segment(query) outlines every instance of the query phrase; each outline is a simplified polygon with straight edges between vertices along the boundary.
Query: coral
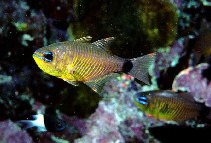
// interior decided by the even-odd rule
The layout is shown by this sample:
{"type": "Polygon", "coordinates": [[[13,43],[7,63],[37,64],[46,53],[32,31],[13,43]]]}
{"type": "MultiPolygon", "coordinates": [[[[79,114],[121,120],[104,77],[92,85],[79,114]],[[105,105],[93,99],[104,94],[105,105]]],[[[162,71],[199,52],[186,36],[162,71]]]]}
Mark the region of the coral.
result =
{"type": "Polygon", "coordinates": [[[202,8],[202,4],[198,1],[194,0],[190,0],[186,1],[187,0],[181,0],[181,4],[178,10],[179,14],[178,33],[179,38],[181,36],[185,36],[189,34],[194,34],[198,29],[199,28],[198,25],[200,25],[201,19],[202,19],[201,14],[203,10],[202,8]]]}
{"type": "Polygon", "coordinates": [[[167,0],[159,1],[155,0],[151,1],[140,0],[136,2],[138,7],[137,10],[140,23],[140,26],[144,28],[143,33],[147,36],[146,40],[151,41],[151,46],[154,47],[168,46],[169,45],[175,40],[176,32],[177,30],[178,16],[176,12],[176,8],[167,0]],[[168,22],[163,23],[164,20],[167,20],[168,22]]]}
{"type": "Polygon", "coordinates": [[[93,40],[100,39],[104,37],[112,36],[116,37],[116,39],[111,47],[113,53],[125,57],[132,57],[139,56],[144,53],[148,53],[153,51],[157,48],[161,46],[167,46],[174,41],[176,36],[178,15],[177,15],[175,6],[167,0],[159,1],[161,0],[145,1],[147,0],[125,1],[127,0],[121,1],[122,0],[114,1],[110,0],[108,1],[94,0],[90,1],[82,0],[74,0],[74,10],[78,18],[77,22],[69,24],[72,30],[70,30],[76,38],[78,38],[92,34],[93,40]],[[123,48],[124,50],[120,49],[123,48]]]}
{"type": "Polygon", "coordinates": [[[189,35],[193,35],[196,36],[199,31],[201,24],[202,20],[205,20],[210,21],[210,13],[207,11],[210,11],[211,7],[210,6],[210,2],[209,2],[206,0],[199,0],[201,1],[195,0],[170,0],[173,1],[171,2],[176,4],[179,16],[178,27],[178,32],[177,37],[181,37],[189,35]]]}
{"type": "Polygon", "coordinates": [[[43,11],[44,14],[46,19],[46,25],[45,23],[46,29],[46,33],[47,42],[49,43],[53,43],[56,41],[63,41],[68,39],[73,39],[73,37],[71,35],[69,38],[66,32],[68,26],[70,22],[75,22],[75,14],[73,11],[73,0],[51,0],[49,1],[38,2],[36,1],[27,1],[28,4],[31,8],[36,10],[37,11],[43,11]]]}
{"type": "Polygon", "coordinates": [[[155,61],[153,65],[151,66],[149,70],[149,74],[151,75],[151,82],[152,84],[150,86],[146,85],[143,86],[143,90],[146,91],[151,90],[166,89],[170,89],[171,84],[168,83],[172,83],[174,78],[176,75],[180,70],[182,68],[184,68],[181,65],[181,62],[184,67],[186,65],[184,59],[182,62],[180,61],[182,57],[186,54],[185,49],[185,45],[187,42],[188,41],[184,39],[186,38],[180,38],[173,43],[173,45],[163,48],[159,48],[157,52],[156,53],[155,61]],[[178,67],[179,65],[179,69],[178,67]]]}
{"type": "MultiPolygon", "coordinates": [[[[1,110],[0,115],[1,115],[0,117],[1,121],[2,119],[6,119],[10,118],[12,120],[18,120],[20,118],[34,113],[34,114],[36,113],[31,110],[31,105],[34,102],[32,98],[31,100],[30,97],[26,95],[1,95],[0,98],[0,106],[1,110]]],[[[4,92],[3,90],[2,92],[4,92]]]]}
{"type": "Polygon", "coordinates": [[[42,12],[35,11],[31,9],[30,8],[24,0],[22,1],[14,1],[11,0],[7,1],[2,1],[0,5],[0,36],[6,37],[11,36],[17,38],[17,40],[23,41],[23,45],[28,46],[28,42],[33,40],[31,39],[27,39],[25,38],[27,35],[34,38],[33,39],[34,43],[41,44],[39,45],[43,44],[44,40],[45,22],[45,18],[42,12]]]}
{"type": "Polygon", "coordinates": [[[184,38],[182,38],[174,42],[174,44],[170,47],[162,48],[158,49],[155,60],[154,74],[158,79],[161,75],[161,72],[166,70],[170,67],[175,67],[177,63],[178,65],[179,58],[181,58],[184,53],[184,38]]]}
{"type": "Polygon", "coordinates": [[[180,90],[181,91],[185,91],[190,92],[193,94],[194,98],[197,102],[204,103],[205,103],[206,106],[211,107],[211,82],[208,81],[208,79],[202,76],[202,72],[208,68],[208,64],[204,63],[203,63],[201,64],[200,64],[195,67],[190,67],[182,71],[178,74],[174,80],[172,87],[173,90],[176,91],[180,90]]]}
{"type": "Polygon", "coordinates": [[[203,27],[202,18],[209,30],[211,20],[209,3],[204,0],[199,1],[195,0],[155,0],[151,1],[143,0],[128,1],[128,0],[107,1],[95,0],[49,0],[51,1],[2,0],[0,4],[0,102],[0,119],[5,121],[0,122],[0,137],[2,142],[24,142],[27,137],[27,141],[32,142],[32,137],[34,142],[46,143],[59,142],[85,142],[89,143],[94,142],[153,142],[156,140],[150,134],[148,128],[159,125],[163,125],[163,123],[147,116],[134,105],[133,100],[133,95],[138,91],[166,89],[170,89],[174,78],[173,90],[180,90],[184,89],[195,93],[194,98],[199,102],[205,102],[206,106],[211,106],[210,95],[210,76],[206,77],[200,73],[206,73],[208,76],[211,70],[204,70],[209,66],[206,64],[202,64],[196,67],[187,68],[186,73],[179,74],[176,79],[175,77],[180,71],[188,67],[189,55],[188,50],[193,49],[193,47],[190,40],[186,41],[184,36],[190,37],[192,41],[196,42],[198,38],[192,38],[203,34],[200,33],[203,27]],[[94,40],[112,36],[117,38],[111,46],[111,49],[114,54],[123,57],[133,58],[151,52],[158,50],[155,62],[149,71],[152,78],[152,86],[138,84],[131,76],[125,75],[112,80],[106,84],[102,98],[87,87],[83,86],[74,87],[63,81],[46,75],[36,67],[31,56],[36,49],[53,42],[82,37],[88,35],[92,36],[94,40]],[[66,122],[67,126],[65,130],[60,132],[53,132],[37,133],[32,129],[27,130],[30,136],[24,131],[15,125],[12,121],[24,120],[32,115],[39,114],[47,114],[48,108],[53,108],[59,117],[66,122]],[[187,47],[185,42],[188,42],[187,47]]]}
{"type": "Polygon", "coordinates": [[[32,139],[27,132],[20,129],[21,128],[16,125],[16,124],[9,120],[5,120],[7,121],[1,121],[0,124],[0,142],[3,143],[32,143],[32,139]]]}
{"type": "Polygon", "coordinates": [[[111,82],[106,85],[104,94],[104,98],[99,103],[99,105],[95,112],[88,119],[86,125],[86,130],[83,137],[74,141],[77,143],[89,142],[96,143],[105,143],[120,142],[122,143],[135,140],[140,141],[146,141],[148,136],[145,132],[146,127],[155,125],[156,124],[162,124],[162,122],[156,121],[152,119],[145,117],[142,112],[137,109],[133,102],[133,95],[136,91],[136,90],[141,88],[133,80],[131,76],[124,75],[116,79],[111,80],[111,82]]]}
{"type": "Polygon", "coordinates": [[[4,75],[0,75],[0,84],[2,84],[7,83],[12,81],[12,77],[10,76],[4,75]]]}
{"type": "Polygon", "coordinates": [[[182,0],[168,0],[178,8],[176,9],[179,9],[182,3],[182,0]]]}
{"type": "Polygon", "coordinates": [[[206,0],[201,0],[203,5],[206,6],[211,6],[211,2],[210,2],[206,0]]]}

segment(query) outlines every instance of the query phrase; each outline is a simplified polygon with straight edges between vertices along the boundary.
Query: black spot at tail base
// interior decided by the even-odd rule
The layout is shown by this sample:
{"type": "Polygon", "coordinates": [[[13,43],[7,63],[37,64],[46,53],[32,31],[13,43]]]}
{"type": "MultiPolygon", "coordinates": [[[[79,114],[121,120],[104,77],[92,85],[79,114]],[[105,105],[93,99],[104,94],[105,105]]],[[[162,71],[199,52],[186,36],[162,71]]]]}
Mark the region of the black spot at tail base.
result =
{"type": "Polygon", "coordinates": [[[131,60],[125,60],[124,64],[123,65],[122,70],[125,74],[126,73],[130,72],[133,67],[133,62],[132,64],[131,60]]]}

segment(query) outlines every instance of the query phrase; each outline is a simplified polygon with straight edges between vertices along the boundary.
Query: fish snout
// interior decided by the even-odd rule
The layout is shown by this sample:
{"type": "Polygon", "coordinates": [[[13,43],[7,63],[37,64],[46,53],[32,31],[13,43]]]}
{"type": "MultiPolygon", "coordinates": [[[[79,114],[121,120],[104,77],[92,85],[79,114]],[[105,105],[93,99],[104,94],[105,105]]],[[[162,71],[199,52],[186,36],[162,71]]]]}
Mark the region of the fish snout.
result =
{"type": "Polygon", "coordinates": [[[33,58],[41,58],[42,56],[42,54],[40,50],[38,49],[33,53],[32,57],[33,55],[33,58]]]}

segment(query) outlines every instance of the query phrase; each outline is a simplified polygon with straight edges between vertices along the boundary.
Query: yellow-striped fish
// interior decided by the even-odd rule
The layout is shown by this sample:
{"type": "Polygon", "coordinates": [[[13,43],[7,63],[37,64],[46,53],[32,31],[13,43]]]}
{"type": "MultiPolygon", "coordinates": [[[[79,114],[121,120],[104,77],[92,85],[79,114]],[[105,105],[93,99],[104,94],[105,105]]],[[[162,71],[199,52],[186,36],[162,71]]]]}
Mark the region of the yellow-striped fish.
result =
{"type": "Polygon", "coordinates": [[[78,85],[79,82],[82,82],[86,84],[96,91],[98,92],[102,89],[102,85],[111,77],[116,75],[121,72],[127,73],[142,81],[147,84],[149,84],[148,75],[148,68],[153,61],[155,54],[151,54],[136,58],[132,59],[126,59],[118,57],[114,55],[108,50],[110,42],[115,38],[111,37],[96,41],[97,42],[90,43],[91,37],[87,36],[73,41],[68,41],[56,43],[39,49],[34,52],[33,57],[35,61],[39,67],[41,69],[45,72],[51,75],[62,79],[74,85],[78,85]]]}
{"type": "Polygon", "coordinates": [[[199,114],[202,109],[202,107],[195,103],[193,98],[191,94],[189,93],[176,93],[172,91],[154,91],[137,93],[137,94],[134,101],[137,106],[145,113],[154,117],[157,119],[164,120],[171,120],[180,122],[183,121],[191,119],[195,117],[199,116],[199,114]]]}

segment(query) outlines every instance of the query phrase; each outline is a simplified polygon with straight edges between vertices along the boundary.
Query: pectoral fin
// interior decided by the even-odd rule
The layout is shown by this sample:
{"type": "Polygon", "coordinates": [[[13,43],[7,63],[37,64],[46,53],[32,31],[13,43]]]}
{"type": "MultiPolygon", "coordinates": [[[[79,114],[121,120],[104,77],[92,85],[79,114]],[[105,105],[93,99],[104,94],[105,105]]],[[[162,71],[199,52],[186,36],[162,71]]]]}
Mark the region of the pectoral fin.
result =
{"type": "Polygon", "coordinates": [[[80,84],[80,81],[83,81],[83,77],[78,73],[75,70],[73,74],[71,74],[71,78],[70,79],[62,78],[64,81],[68,82],[70,84],[75,86],[78,86],[80,84]],[[70,80],[71,79],[71,80],[70,80]]]}

